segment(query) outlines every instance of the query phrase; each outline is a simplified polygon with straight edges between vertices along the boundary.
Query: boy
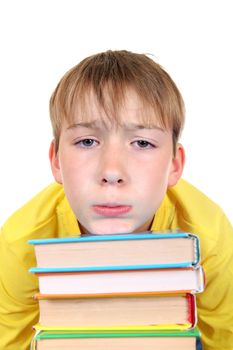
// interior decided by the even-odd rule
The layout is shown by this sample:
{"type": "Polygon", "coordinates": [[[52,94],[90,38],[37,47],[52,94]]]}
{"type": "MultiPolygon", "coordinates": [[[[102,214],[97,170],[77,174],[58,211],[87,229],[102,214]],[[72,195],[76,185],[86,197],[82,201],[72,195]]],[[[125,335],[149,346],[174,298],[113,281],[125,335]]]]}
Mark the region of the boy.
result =
{"type": "Polygon", "coordinates": [[[0,296],[0,350],[28,349],[33,332],[32,327],[38,320],[38,304],[32,297],[38,290],[38,282],[34,275],[28,273],[28,269],[36,264],[33,248],[27,244],[28,239],[69,236],[92,233],[103,234],[141,232],[147,230],[179,229],[197,234],[200,238],[202,262],[206,275],[206,288],[204,293],[197,296],[199,319],[198,325],[202,333],[204,350],[224,349],[233,350],[233,229],[219,207],[188,183],[180,179],[184,164],[184,148],[178,141],[184,122],[184,107],[181,95],[171,78],[161,67],[145,55],[122,51],[107,51],[87,58],[68,72],[60,81],[50,100],[50,112],[54,135],[50,150],[51,167],[56,182],[45,189],[11,217],[4,225],[0,237],[0,271],[1,275],[0,296]]]}

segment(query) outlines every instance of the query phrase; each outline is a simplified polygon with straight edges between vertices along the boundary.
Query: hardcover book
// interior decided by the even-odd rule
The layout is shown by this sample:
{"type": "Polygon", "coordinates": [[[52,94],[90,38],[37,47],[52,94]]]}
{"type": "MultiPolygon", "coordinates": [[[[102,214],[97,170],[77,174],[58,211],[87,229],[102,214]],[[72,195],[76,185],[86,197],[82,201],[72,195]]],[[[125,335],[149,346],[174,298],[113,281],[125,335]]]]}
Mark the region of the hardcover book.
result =
{"type": "Polygon", "coordinates": [[[104,350],[102,349],[115,350],[123,349],[132,350],[153,350],[157,349],[170,350],[201,350],[200,337],[200,332],[196,329],[185,331],[142,331],[96,332],[61,331],[41,331],[36,334],[32,345],[32,349],[41,350],[73,349],[92,350],[104,350]]]}
{"type": "Polygon", "coordinates": [[[151,293],[136,293],[132,294],[121,294],[83,295],[48,295],[38,294],[34,297],[38,300],[40,309],[40,324],[47,327],[75,327],[78,329],[119,329],[123,327],[139,328],[148,329],[152,328],[163,329],[185,329],[193,327],[196,323],[196,311],[195,296],[189,293],[183,294],[176,294],[158,295],[151,293]]]}
{"type": "Polygon", "coordinates": [[[129,268],[126,266],[110,267],[84,268],[65,268],[61,269],[51,268],[33,268],[29,270],[38,276],[39,282],[40,293],[45,294],[91,294],[114,293],[152,292],[164,293],[173,291],[176,292],[189,291],[195,293],[201,292],[204,287],[204,274],[201,266],[184,268],[178,268],[174,267],[166,268],[162,268],[152,265],[142,269],[138,266],[132,266],[129,268]]]}
{"type": "Polygon", "coordinates": [[[63,267],[82,267],[105,266],[142,265],[146,265],[157,264],[166,266],[167,265],[175,264],[180,267],[198,265],[200,258],[199,240],[195,235],[188,233],[164,233],[148,232],[146,233],[118,235],[94,235],[85,237],[73,237],[30,240],[29,243],[34,245],[37,262],[37,267],[54,267],[58,268],[63,267]]]}

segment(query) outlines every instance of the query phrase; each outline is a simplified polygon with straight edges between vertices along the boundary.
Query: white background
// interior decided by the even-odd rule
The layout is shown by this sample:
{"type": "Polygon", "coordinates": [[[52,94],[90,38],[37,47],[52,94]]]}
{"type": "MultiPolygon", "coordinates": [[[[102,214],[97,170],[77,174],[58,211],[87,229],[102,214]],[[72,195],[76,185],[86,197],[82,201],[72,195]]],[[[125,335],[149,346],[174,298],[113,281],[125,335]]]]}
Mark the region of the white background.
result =
{"type": "Polygon", "coordinates": [[[233,20],[232,1],[222,0],[217,1],[199,0],[145,0],[141,1],[133,0],[43,0],[0,0],[0,146],[0,225],[4,222],[9,215],[52,181],[48,159],[48,149],[52,136],[48,111],[48,102],[51,94],[62,75],[70,68],[88,55],[109,49],[125,49],[142,53],[151,53],[173,78],[180,89],[186,103],[186,126],[182,138],[187,154],[186,167],[183,177],[203,191],[222,207],[233,223],[233,210],[232,206],[233,190],[232,182],[233,176],[232,158],[233,144],[232,132],[233,106],[233,20]]]}

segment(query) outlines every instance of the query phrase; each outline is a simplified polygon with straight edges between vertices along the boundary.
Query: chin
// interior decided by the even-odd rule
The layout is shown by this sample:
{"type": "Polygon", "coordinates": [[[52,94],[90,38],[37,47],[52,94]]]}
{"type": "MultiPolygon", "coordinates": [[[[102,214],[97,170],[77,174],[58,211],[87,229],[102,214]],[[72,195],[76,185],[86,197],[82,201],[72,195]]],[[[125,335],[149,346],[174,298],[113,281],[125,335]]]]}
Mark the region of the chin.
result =
{"type": "Polygon", "coordinates": [[[132,233],[135,231],[133,227],[130,225],[126,223],[118,225],[120,224],[118,223],[112,223],[111,221],[111,223],[103,225],[95,225],[95,227],[91,227],[89,232],[95,234],[101,235],[120,234],[127,234],[132,233]]]}

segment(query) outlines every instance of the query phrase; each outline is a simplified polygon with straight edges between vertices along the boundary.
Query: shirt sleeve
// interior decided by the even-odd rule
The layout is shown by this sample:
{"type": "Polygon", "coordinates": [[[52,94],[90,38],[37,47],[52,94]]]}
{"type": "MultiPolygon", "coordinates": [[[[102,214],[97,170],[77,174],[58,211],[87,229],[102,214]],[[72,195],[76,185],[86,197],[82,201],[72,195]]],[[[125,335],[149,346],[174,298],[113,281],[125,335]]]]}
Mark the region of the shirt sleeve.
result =
{"type": "MultiPolygon", "coordinates": [[[[5,239],[4,236],[3,230],[1,230],[0,237],[0,336],[0,349],[9,350],[13,350],[20,349],[29,350],[31,340],[34,334],[33,327],[38,321],[38,305],[33,296],[37,291],[37,281],[33,275],[28,272],[27,266],[22,259],[22,262],[20,259],[5,239]]],[[[20,249],[20,242],[19,244],[17,249],[20,249]]]]}
{"type": "Polygon", "coordinates": [[[206,286],[203,293],[197,295],[198,317],[198,325],[201,331],[203,340],[204,350],[233,350],[233,229],[226,217],[222,214],[220,218],[213,218],[216,222],[216,231],[205,234],[201,237],[202,258],[202,263],[206,277],[206,286]]]}

